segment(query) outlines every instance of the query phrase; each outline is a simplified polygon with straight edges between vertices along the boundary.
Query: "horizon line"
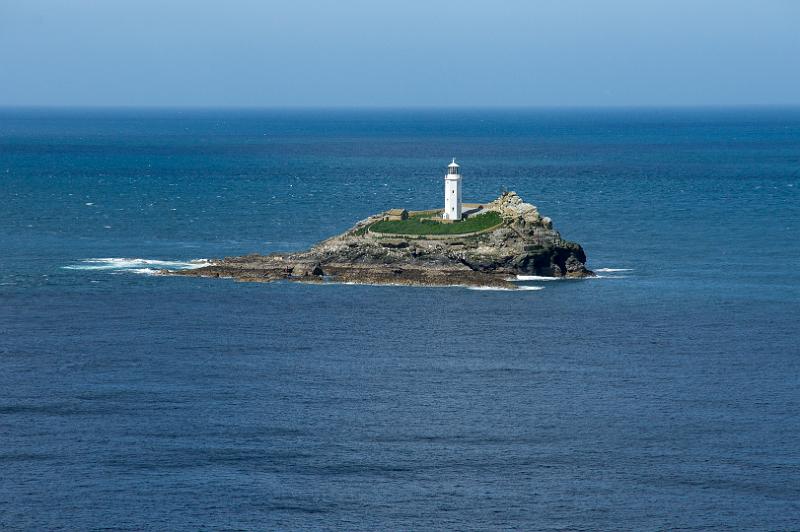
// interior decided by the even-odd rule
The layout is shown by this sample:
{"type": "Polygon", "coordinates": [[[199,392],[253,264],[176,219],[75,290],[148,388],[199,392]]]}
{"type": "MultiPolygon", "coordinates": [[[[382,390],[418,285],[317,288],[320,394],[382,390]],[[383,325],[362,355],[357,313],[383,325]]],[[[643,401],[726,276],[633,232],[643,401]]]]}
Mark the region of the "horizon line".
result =
{"type": "Polygon", "coordinates": [[[204,110],[215,111],[366,111],[483,111],[565,110],[679,110],[769,109],[800,108],[800,102],[793,103],[747,103],[725,104],[625,104],[595,105],[591,104],[569,105],[358,105],[238,105],[224,104],[202,105],[160,104],[155,105],[113,104],[81,105],[67,104],[28,104],[14,105],[0,104],[0,110],[145,110],[200,111],[204,110]]]}

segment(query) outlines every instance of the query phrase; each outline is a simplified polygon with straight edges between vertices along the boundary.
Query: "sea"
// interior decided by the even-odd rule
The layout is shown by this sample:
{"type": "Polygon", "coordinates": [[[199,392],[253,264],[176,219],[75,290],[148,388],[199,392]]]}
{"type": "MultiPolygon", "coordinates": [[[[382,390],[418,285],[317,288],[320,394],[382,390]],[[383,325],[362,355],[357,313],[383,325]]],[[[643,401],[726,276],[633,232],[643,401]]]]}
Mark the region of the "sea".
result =
{"type": "Polygon", "coordinates": [[[0,109],[0,530],[799,530],[800,513],[800,107],[587,109],[0,109]],[[195,268],[217,257],[304,249],[376,212],[391,208],[425,209],[442,205],[444,168],[454,156],[463,169],[464,201],[486,202],[511,189],[552,219],[564,238],[581,243],[597,278],[582,280],[519,279],[521,290],[242,282],[157,275],[158,270],[195,268]]]}

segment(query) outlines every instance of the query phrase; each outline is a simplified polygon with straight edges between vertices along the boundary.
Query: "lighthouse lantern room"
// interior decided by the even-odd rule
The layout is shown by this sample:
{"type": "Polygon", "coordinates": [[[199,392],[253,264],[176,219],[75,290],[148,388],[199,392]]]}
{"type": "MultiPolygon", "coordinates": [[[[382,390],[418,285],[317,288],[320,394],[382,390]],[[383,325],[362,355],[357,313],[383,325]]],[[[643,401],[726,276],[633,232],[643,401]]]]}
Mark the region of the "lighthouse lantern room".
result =
{"type": "Polygon", "coordinates": [[[462,178],[460,168],[453,157],[452,163],[448,165],[447,172],[445,176],[445,206],[443,214],[443,219],[456,221],[462,219],[462,178]]]}

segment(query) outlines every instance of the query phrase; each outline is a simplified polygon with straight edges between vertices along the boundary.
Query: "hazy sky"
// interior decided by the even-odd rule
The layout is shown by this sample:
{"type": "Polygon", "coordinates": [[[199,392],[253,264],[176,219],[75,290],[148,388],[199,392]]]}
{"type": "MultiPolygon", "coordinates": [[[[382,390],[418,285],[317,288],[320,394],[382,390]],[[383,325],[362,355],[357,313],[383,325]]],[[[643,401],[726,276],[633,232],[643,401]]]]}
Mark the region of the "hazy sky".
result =
{"type": "Polygon", "coordinates": [[[538,106],[800,104],[800,0],[288,0],[280,1],[232,0],[0,0],[0,105],[315,106],[538,106]]]}

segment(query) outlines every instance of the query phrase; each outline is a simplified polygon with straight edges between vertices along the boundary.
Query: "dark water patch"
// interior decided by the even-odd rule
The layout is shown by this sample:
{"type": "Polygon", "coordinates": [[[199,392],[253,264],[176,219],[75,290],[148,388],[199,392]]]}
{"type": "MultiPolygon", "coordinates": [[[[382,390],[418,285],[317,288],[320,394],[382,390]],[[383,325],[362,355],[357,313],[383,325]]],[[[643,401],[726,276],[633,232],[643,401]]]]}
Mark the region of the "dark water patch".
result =
{"type": "Polygon", "coordinates": [[[55,457],[49,454],[41,453],[10,452],[0,452],[0,463],[29,462],[50,460],[55,457]]]}
{"type": "Polygon", "coordinates": [[[285,512],[307,514],[323,514],[328,513],[332,510],[322,508],[316,504],[303,505],[298,503],[286,502],[276,502],[266,506],[266,510],[274,512],[285,512]]]}
{"type": "Polygon", "coordinates": [[[51,404],[22,404],[0,405],[0,415],[30,414],[54,416],[67,416],[78,415],[87,412],[77,404],[55,403],[51,404]]]}
{"type": "MultiPolygon", "coordinates": [[[[235,447],[200,448],[196,447],[180,447],[178,448],[154,448],[145,453],[134,452],[106,459],[103,465],[123,469],[141,469],[146,470],[211,468],[225,467],[234,468],[245,468],[255,471],[279,471],[289,465],[308,460],[313,454],[294,451],[289,451],[235,447]]],[[[185,434],[183,439],[188,439],[185,434]]]]}
{"type": "MultiPolygon", "coordinates": [[[[89,402],[77,402],[73,403],[26,404],[0,405],[0,415],[17,416],[34,415],[63,417],[84,416],[123,415],[134,416],[140,412],[140,405],[125,405],[102,402],[98,404],[89,402]]],[[[171,405],[158,402],[147,406],[149,410],[170,410],[177,407],[171,405]]]]}

